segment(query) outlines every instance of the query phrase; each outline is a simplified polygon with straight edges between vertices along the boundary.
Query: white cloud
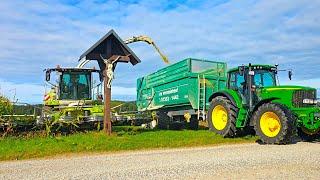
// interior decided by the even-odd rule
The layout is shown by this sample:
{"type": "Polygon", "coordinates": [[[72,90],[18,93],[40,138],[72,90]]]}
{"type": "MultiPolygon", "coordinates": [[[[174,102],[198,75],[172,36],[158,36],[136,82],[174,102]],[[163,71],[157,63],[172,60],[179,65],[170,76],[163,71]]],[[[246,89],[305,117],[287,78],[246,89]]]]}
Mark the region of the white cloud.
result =
{"type": "Polygon", "coordinates": [[[31,103],[41,103],[44,92],[44,86],[35,84],[23,83],[15,83],[0,79],[0,94],[4,95],[10,99],[12,101],[24,102],[31,103]]]}
{"type": "MultiPolygon", "coordinates": [[[[212,1],[208,0],[200,1],[187,1],[183,3],[177,3],[168,0],[152,1],[144,0],[132,2],[127,2],[111,0],[104,2],[83,1],[71,5],[58,0],[52,1],[34,1],[30,3],[14,0],[0,2],[0,64],[2,68],[0,72],[0,78],[19,84],[41,84],[43,80],[43,68],[52,67],[59,65],[71,67],[76,65],[79,55],[93,44],[111,28],[115,29],[123,39],[136,35],[145,34],[151,36],[173,63],[187,57],[192,57],[227,61],[229,68],[243,63],[263,63],[280,64],[282,68],[289,68],[293,69],[298,80],[317,79],[320,73],[320,65],[319,61],[320,53],[320,26],[319,1],[280,1],[276,0],[262,1],[212,1]]],[[[114,82],[114,86],[131,88],[135,86],[136,79],[165,66],[155,51],[150,47],[143,43],[130,45],[143,62],[132,68],[125,65],[117,67],[116,78],[114,82]]]]}
{"type": "Polygon", "coordinates": [[[280,84],[283,85],[297,85],[311,87],[315,88],[320,89],[320,78],[313,79],[299,80],[294,80],[294,77],[292,81],[287,80],[283,80],[281,81],[280,79],[280,84]]]}

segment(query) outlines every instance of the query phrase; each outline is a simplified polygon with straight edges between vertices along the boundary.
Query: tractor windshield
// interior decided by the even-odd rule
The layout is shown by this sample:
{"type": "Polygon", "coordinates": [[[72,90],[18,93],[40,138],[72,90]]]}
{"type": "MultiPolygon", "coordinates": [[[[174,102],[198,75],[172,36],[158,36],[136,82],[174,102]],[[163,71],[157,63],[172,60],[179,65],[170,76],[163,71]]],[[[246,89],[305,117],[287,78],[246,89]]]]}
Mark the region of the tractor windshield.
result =
{"type": "Polygon", "coordinates": [[[90,99],[91,94],[90,89],[91,81],[91,77],[90,73],[86,73],[80,72],[82,73],[76,72],[63,72],[60,82],[60,98],[58,99],[65,100],[75,100],[86,99],[90,99]]]}
{"type": "Polygon", "coordinates": [[[260,87],[265,87],[276,86],[276,80],[275,73],[274,71],[264,70],[257,70],[255,71],[254,80],[254,85],[259,88],[260,87]]]}

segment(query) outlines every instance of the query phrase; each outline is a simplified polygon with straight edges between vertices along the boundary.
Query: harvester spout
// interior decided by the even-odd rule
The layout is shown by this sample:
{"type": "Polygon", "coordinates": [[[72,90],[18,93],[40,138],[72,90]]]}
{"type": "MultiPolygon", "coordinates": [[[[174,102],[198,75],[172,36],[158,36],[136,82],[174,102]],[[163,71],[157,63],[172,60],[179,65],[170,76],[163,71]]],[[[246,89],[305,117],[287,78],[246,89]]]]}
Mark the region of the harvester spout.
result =
{"type": "Polygon", "coordinates": [[[164,62],[167,64],[170,64],[169,59],[163,54],[155,43],[150,37],[143,35],[139,36],[133,36],[133,37],[128,39],[124,41],[127,45],[128,44],[136,42],[145,42],[153,46],[159,54],[164,62]]]}

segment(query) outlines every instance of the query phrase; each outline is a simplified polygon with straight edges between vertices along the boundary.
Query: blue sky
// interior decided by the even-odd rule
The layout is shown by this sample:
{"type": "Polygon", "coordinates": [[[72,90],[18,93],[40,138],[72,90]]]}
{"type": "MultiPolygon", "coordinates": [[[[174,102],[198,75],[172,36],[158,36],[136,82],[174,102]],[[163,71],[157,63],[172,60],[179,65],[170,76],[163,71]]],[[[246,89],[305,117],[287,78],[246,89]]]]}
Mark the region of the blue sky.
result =
{"type": "MultiPolygon", "coordinates": [[[[266,1],[250,0],[246,1],[230,0],[205,0],[201,1],[191,0],[160,0],[156,1],[140,0],[121,0],[107,1],[103,0],[91,1],[69,0],[32,1],[10,0],[1,0],[0,5],[0,92],[10,97],[16,92],[17,98],[21,101],[34,103],[42,101],[44,79],[43,68],[54,67],[59,64],[63,66],[72,67],[76,65],[79,56],[112,28],[124,39],[136,35],[144,34],[152,37],[172,62],[176,62],[187,57],[191,57],[225,61],[232,67],[249,62],[279,64],[282,69],[294,69],[294,80],[289,83],[286,77],[281,78],[284,84],[295,84],[311,86],[320,88],[320,12],[320,1],[294,0],[270,0],[266,1]]],[[[143,62],[132,68],[126,65],[119,65],[117,69],[113,92],[113,99],[134,100],[136,78],[145,75],[165,66],[152,47],[142,43],[130,45],[143,62]]]]}

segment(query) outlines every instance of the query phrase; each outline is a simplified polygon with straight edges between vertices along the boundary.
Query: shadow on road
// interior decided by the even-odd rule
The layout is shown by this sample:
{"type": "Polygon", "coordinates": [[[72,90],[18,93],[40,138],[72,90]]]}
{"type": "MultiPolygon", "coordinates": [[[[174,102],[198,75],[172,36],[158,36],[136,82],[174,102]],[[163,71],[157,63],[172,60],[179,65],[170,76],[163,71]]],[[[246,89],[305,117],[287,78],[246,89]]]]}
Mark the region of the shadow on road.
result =
{"type": "MultiPolygon", "coordinates": [[[[314,140],[308,139],[310,140],[305,140],[297,136],[298,137],[296,137],[289,143],[286,144],[296,144],[300,142],[304,142],[313,143],[320,144],[320,138],[312,139],[314,140]]],[[[261,145],[267,145],[267,144],[263,142],[259,139],[255,141],[257,142],[256,143],[260,144],[261,145]]]]}

